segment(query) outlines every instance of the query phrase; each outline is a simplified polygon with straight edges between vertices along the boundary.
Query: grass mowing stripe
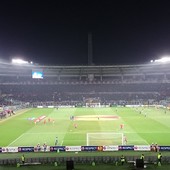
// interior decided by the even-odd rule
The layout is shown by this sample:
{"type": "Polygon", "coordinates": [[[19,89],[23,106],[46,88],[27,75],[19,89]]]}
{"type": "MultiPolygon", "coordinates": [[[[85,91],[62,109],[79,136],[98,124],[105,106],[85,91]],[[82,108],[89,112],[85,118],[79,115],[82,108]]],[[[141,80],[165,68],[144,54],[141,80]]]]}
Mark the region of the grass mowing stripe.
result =
{"type": "Polygon", "coordinates": [[[146,139],[142,137],[139,133],[138,129],[134,129],[136,128],[140,125],[139,124],[135,126],[133,126],[136,121],[136,120],[140,119],[136,113],[136,110],[133,110],[130,108],[131,109],[127,108],[122,108],[124,109],[120,109],[122,110],[117,112],[122,121],[125,126],[124,130],[123,128],[124,133],[128,139],[128,144],[134,144],[129,142],[132,141],[143,141],[142,143],[144,142],[145,144],[149,144],[148,141],[144,140],[146,139]],[[132,133],[127,133],[130,131],[132,133]],[[134,135],[131,135],[132,134],[134,135]]]}
{"type": "MultiPolygon", "coordinates": [[[[21,141],[21,138],[24,142],[24,139],[25,133],[29,131],[30,129],[34,128],[35,125],[30,123],[27,119],[34,116],[38,117],[44,114],[44,110],[30,109],[32,110],[30,110],[19,116],[17,118],[11,119],[6,123],[8,123],[7,126],[8,124],[8,129],[5,129],[5,132],[7,132],[12,129],[11,137],[12,136],[13,136],[13,140],[6,145],[14,146],[12,145],[18,146],[18,141],[21,141]]],[[[52,111],[48,109],[46,114],[47,114],[52,111]]],[[[27,143],[23,142],[24,145],[25,147],[25,145],[29,145],[29,143],[27,143]]],[[[0,136],[3,135],[7,135],[4,133],[2,134],[0,134],[0,136]]],[[[22,142],[19,142],[20,145],[23,146],[22,143],[22,142]]],[[[3,128],[6,128],[6,126],[3,126],[3,128]]],[[[5,145],[0,145],[3,146],[7,146],[5,145]]]]}
{"type": "MultiPolygon", "coordinates": [[[[60,131],[61,131],[60,129],[58,133],[59,135],[59,141],[62,141],[60,142],[59,142],[61,146],[62,146],[65,140],[65,138],[67,135],[67,134],[70,130],[70,126],[74,126],[72,125],[71,125],[73,121],[70,120],[71,115],[72,116],[76,116],[76,110],[78,109],[75,108],[70,110],[69,111],[70,112],[65,115],[67,116],[64,115],[66,120],[68,120],[63,122],[62,122],[64,126],[62,126],[62,131],[64,131],[64,134],[63,132],[61,136],[60,131]]],[[[64,108],[63,111],[68,111],[67,109],[65,110],[64,108]]],[[[63,114],[62,115],[63,117],[63,114]]]]}
{"type": "Polygon", "coordinates": [[[24,133],[21,135],[8,145],[8,147],[12,145],[14,143],[25,135],[25,133],[24,133]]]}
{"type": "MultiPolygon", "coordinates": [[[[39,143],[48,142],[48,145],[54,145],[54,141],[56,136],[59,136],[59,140],[63,139],[62,138],[63,133],[57,133],[60,132],[60,129],[62,125],[62,131],[65,124],[66,126],[65,122],[67,119],[67,123],[69,121],[68,118],[69,117],[68,114],[63,114],[63,109],[60,109],[60,111],[54,109],[49,111],[47,117],[48,120],[48,117],[56,118],[61,117],[59,118],[63,117],[65,119],[57,119],[57,122],[55,126],[52,124],[44,124],[43,122],[39,122],[39,123],[35,125],[33,123],[32,128],[28,129],[25,134],[27,135],[23,136],[22,140],[17,140],[15,143],[15,145],[21,145],[23,142],[24,146],[25,144],[30,145],[36,146],[38,142],[39,143]],[[33,141],[29,139],[34,139],[33,141]],[[32,135],[34,136],[31,136],[31,132],[32,133],[32,135]],[[34,132],[36,135],[33,135],[34,132]],[[61,125],[60,123],[61,121],[61,125]]],[[[42,115],[42,111],[44,110],[39,109],[41,110],[37,110],[37,109],[33,111],[33,113],[36,112],[39,116],[39,114],[42,115]]],[[[67,132],[67,130],[63,131],[66,132],[67,132]]]]}
{"type": "Polygon", "coordinates": [[[46,141],[50,145],[54,145],[56,135],[59,137],[59,144],[66,145],[86,145],[86,133],[103,133],[107,132],[120,133],[124,133],[127,137],[129,143],[134,144],[144,144],[148,143],[151,144],[152,142],[164,145],[169,145],[170,141],[170,123],[169,125],[170,119],[169,112],[165,113],[161,109],[150,108],[144,109],[148,113],[146,117],[144,113],[141,114],[135,109],[123,107],[119,108],[110,108],[66,108],[52,109],[48,108],[38,109],[32,109],[29,111],[5,121],[0,123],[0,146],[6,146],[10,144],[14,147],[14,144],[18,146],[33,145],[33,146],[40,142],[41,144],[46,141]],[[119,118],[111,121],[97,119],[97,116],[95,121],[89,119],[85,121],[78,120],[74,121],[69,120],[71,115],[78,116],[91,117],[99,115],[100,116],[102,115],[107,117],[107,120],[111,116],[119,115],[119,118]],[[44,115],[45,115],[47,120],[45,125],[42,121],[36,125],[28,120],[28,118],[38,117],[44,115]],[[120,130],[120,124],[125,124],[124,129],[120,130]],[[48,119],[52,120],[55,119],[55,123],[49,123],[48,119]],[[78,124],[78,128],[74,128],[74,123],[78,124]],[[23,137],[21,135],[24,133],[23,137]]]}

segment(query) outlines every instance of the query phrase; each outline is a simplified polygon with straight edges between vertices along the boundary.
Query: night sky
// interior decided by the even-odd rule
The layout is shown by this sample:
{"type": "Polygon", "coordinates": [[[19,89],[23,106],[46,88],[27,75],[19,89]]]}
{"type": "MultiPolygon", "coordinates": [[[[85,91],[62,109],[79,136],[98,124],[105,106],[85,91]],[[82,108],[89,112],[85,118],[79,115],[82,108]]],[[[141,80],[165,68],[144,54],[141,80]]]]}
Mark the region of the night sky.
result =
{"type": "Polygon", "coordinates": [[[13,57],[19,56],[27,60],[46,65],[87,65],[88,48],[88,32],[92,32],[93,42],[93,63],[97,65],[128,64],[141,64],[149,62],[152,59],[156,59],[166,55],[170,55],[170,2],[163,0],[158,1],[154,0],[134,0],[136,1],[126,0],[122,1],[106,0],[102,1],[98,0],[81,0],[77,1],[71,0],[67,1],[53,0],[43,1],[36,0],[32,1],[22,0],[5,0],[0,2],[0,59],[4,59],[9,60],[13,57]]]}

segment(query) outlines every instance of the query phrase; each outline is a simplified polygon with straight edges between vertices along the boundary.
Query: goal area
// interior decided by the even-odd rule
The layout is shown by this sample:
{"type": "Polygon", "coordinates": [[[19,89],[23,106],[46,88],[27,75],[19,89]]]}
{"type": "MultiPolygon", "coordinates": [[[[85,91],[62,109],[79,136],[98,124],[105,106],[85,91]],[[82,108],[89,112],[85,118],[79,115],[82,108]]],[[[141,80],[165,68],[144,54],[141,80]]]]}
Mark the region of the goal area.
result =
{"type": "Polygon", "coordinates": [[[86,142],[87,146],[96,146],[111,145],[123,145],[123,133],[111,133],[113,132],[107,133],[109,132],[103,133],[104,132],[100,133],[87,133],[86,136],[86,142]]]}

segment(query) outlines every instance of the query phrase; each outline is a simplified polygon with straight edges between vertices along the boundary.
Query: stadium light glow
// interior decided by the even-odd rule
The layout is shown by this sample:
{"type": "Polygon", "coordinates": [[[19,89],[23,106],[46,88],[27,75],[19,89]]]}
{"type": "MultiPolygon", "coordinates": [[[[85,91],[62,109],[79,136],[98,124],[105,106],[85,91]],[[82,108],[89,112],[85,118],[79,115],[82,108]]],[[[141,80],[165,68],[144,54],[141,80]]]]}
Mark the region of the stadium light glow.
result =
{"type": "Polygon", "coordinates": [[[170,62],[170,57],[163,57],[163,58],[156,60],[153,62],[164,63],[170,62]]]}
{"type": "Polygon", "coordinates": [[[15,64],[28,64],[30,62],[20,59],[12,59],[12,63],[15,64]]]}

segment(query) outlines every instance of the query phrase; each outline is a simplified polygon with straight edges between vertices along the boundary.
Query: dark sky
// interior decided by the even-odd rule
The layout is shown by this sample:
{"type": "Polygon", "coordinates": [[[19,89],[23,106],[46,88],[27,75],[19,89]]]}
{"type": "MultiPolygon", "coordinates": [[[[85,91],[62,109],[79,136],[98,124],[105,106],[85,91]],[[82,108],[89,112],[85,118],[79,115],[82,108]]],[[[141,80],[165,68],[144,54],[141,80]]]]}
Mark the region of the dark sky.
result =
{"type": "Polygon", "coordinates": [[[80,0],[76,1],[72,0],[49,0],[43,1],[36,0],[32,1],[22,0],[5,0],[0,2],[0,58],[9,60],[11,58],[15,56],[21,56],[28,60],[31,60],[39,64],[54,65],[78,65],[76,64],[86,65],[88,52],[87,43],[88,32],[92,32],[93,40],[93,61],[95,65],[110,64],[137,64],[149,62],[152,59],[158,58],[164,55],[170,55],[170,2],[163,0],[158,1],[146,0],[126,0],[122,1],[106,0],[102,1],[98,0],[80,0]]]}

